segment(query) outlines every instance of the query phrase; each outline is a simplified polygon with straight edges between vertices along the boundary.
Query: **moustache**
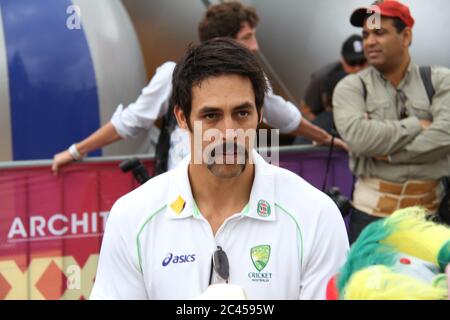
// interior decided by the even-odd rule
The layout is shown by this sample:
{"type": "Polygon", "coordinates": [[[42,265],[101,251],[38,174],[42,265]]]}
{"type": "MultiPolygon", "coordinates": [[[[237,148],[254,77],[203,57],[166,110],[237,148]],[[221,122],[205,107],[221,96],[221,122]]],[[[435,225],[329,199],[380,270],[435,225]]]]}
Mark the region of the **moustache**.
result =
{"type": "Polygon", "coordinates": [[[212,163],[221,164],[246,164],[248,157],[248,152],[245,147],[235,142],[224,142],[226,143],[221,143],[209,146],[210,151],[208,152],[209,156],[208,164],[214,164],[212,163]],[[225,157],[225,163],[223,160],[225,157]]]}
{"type": "Polygon", "coordinates": [[[212,146],[212,149],[210,153],[211,157],[227,155],[240,154],[244,154],[246,151],[245,147],[235,142],[225,142],[227,143],[222,143],[212,146]]]}

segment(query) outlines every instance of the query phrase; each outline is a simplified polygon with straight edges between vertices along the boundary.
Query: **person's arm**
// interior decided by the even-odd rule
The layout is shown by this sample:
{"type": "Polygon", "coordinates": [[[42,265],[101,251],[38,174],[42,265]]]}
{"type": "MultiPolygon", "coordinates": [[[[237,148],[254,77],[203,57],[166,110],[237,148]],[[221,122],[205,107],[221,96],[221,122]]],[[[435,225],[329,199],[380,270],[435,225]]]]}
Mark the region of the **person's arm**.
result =
{"type": "MultiPolygon", "coordinates": [[[[76,148],[81,157],[90,152],[114,142],[122,139],[110,121],[107,124],[103,126],[87,138],[75,145],[76,148]]],[[[67,149],[54,156],[52,166],[52,170],[55,175],[57,175],[61,166],[65,165],[72,162],[76,160],[67,149]]]]}
{"type": "Polygon", "coordinates": [[[337,274],[345,262],[349,247],[349,243],[344,221],[339,210],[330,198],[326,198],[322,203],[322,208],[315,224],[308,231],[313,233],[309,238],[312,243],[308,248],[305,256],[303,272],[301,280],[301,287],[299,299],[304,300],[322,300],[326,299],[326,288],[330,279],[337,274]]]}
{"type": "MultiPolygon", "coordinates": [[[[175,65],[173,62],[167,62],[157,69],[156,73],[150,82],[142,91],[137,100],[126,108],[120,105],[112,117],[110,121],[84,140],[75,145],[80,156],[83,156],[90,152],[108,145],[121,139],[127,139],[136,136],[144,130],[149,129],[157,119],[167,112],[169,99],[172,89],[171,81],[172,75],[175,65]]],[[[70,163],[75,160],[69,151],[65,150],[55,155],[53,160],[52,169],[53,173],[57,176],[60,167],[70,163]]]]}
{"type": "Polygon", "coordinates": [[[302,115],[299,109],[292,103],[286,100],[282,97],[274,94],[270,88],[269,91],[265,96],[263,114],[265,123],[274,128],[279,129],[281,134],[286,134],[290,133],[296,129],[303,120],[302,115]]]}
{"type": "Polygon", "coordinates": [[[141,300],[148,299],[147,293],[145,288],[143,276],[139,266],[137,254],[136,244],[133,231],[127,218],[128,209],[120,206],[121,200],[119,199],[114,205],[108,217],[105,231],[102,242],[96,274],[95,281],[90,297],[91,300],[117,300],[121,299],[134,300],[141,300]]]}
{"type": "Polygon", "coordinates": [[[433,162],[447,156],[450,152],[450,69],[442,68],[433,73],[433,81],[436,91],[431,108],[431,112],[433,116],[433,120],[430,126],[420,134],[410,143],[401,150],[390,155],[389,160],[393,163],[424,163],[433,162]]]}
{"type": "Polygon", "coordinates": [[[337,130],[342,138],[347,144],[349,148],[356,156],[375,157],[388,155],[400,150],[413,140],[422,130],[420,121],[415,117],[411,117],[399,121],[391,120],[382,120],[368,119],[367,114],[361,81],[358,75],[349,75],[338,83],[333,95],[333,110],[334,120],[337,130]]]}
{"type": "MultiPolygon", "coordinates": [[[[290,102],[285,100],[281,97],[274,94],[270,91],[265,97],[264,106],[264,114],[265,122],[272,127],[280,129],[280,133],[303,136],[312,140],[319,144],[331,144],[332,136],[319,127],[311,123],[306,119],[302,117],[299,109],[295,105],[290,102]]],[[[335,139],[335,145],[344,149],[347,150],[346,144],[340,139],[335,139]]]]}
{"type": "MultiPolygon", "coordinates": [[[[323,129],[313,124],[307,120],[303,118],[300,124],[296,130],[292,132],[292,134],[305,137],[309,139],[314,141],[317,145],[330,145],[332,140],[332,136],[327,132],[323,129]]],[[[333,142],[335,146],[343,149],[347,151],[349,150],[347,144],[339,138],[335,138],[333,142]]]]}
{"type": "Polygon", "coordinates": [[[302,101],[300,105],[300,110],[303,116],[307,118],[308,120],[313,121],[316,117],[316,116],[312,111],[311,107],[304,101],[302,101]]]}
{"type": "Polygon", "coordinates": [[[137,100],[126,108],[119,107],[111,119],[111,121],[120,136],[125,139],[132,138],[144,131],[149,129],[155,122],[159,118],[168,112],[169,102],[172,90],[172,77],[174,69],[176,65],[174,62],[166,62],[156,70],[155,74],[147,86],[143,90],[137,100]]]}

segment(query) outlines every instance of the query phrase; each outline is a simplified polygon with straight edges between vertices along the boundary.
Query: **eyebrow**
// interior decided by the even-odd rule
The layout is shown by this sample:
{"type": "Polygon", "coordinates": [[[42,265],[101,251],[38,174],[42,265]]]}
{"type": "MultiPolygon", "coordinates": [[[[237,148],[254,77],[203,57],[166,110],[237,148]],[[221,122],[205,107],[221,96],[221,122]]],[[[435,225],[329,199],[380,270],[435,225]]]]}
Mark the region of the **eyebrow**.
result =
{"type": "Polygon", "coordinates": [[[233,108],[233,111],[238,111],[251,109],[255,106],[249,102],[245,102],[240,105],[233,108]]]}
{"type": "Polygon", "coordinates": [[[219,108],[212,107],[204,106],[206,107],[202,107],[199,111],[199,113],[204,114],[216,112],[220,112],[222,110],[219,108]]]}
{"type": "MultiPolygon", "coordinates": [[[[223,110],[224,109],[214,107],[204,106],[199,111],[200,114],[204,114],[218,112],[222,112],[223,110]]],[[[245,102],[241,104],[232,108],[232,111],[239,111],[251,109],[255,106],[249,102],[245,102]]]]}

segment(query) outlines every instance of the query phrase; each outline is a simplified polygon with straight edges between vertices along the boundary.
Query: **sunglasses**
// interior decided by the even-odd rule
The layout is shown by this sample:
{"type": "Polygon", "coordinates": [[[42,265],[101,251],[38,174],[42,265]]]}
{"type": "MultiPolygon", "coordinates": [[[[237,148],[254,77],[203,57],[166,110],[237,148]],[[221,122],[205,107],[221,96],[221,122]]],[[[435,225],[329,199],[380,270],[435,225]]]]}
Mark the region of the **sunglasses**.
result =
{"type": "Polygon", "coordinates": [[[407,118],[409,116],[407,107],[406,106],[407,97],[406,97],[405,93],[401,90],[397,90],[396,101],[397,99],[397,108],[399,115],[400,120],[407,118]]]}
{"type": "Polygon", "coordinates": [[[229,275],[229,262],[226,254],[225,251],[223,251],[222,247],[218,246],[216,251],[213,253],[211,265],[210,277],[209,281],[209,285],[211,285],[212,281],[213,272],[217,272],[215,273],[223,280],[227,283],[228,283],[229,275]]]}

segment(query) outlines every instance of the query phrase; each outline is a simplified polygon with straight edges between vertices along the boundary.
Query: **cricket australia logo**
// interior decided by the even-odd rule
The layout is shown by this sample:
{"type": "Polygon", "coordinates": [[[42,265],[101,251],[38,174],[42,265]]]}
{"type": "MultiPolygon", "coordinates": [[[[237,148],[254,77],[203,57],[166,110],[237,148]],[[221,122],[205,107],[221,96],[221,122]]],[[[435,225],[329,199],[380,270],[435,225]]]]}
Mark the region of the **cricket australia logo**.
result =
{"type": "Polygon", "coordinates": [[[270,216],[271,212],[271,208],[269,203],[268,202],[264,200],[260,200],[258,203],[257,210],[258,215],[262,217],[266,217],[270,216]]]}
{"type": "Polygon", "coordinates": [[[251,248],[250,253],[251,259],[254,266],[258,272],[248,272],[248,276],[252,281],[263,282],[269,282],[272,276],[272,273],[263,273],[261,272],[267,265],[269,261],[271,252],[271,245],[259,245],[251,248]]]}

